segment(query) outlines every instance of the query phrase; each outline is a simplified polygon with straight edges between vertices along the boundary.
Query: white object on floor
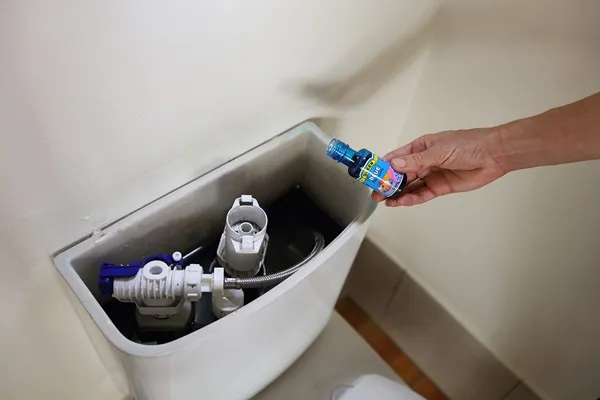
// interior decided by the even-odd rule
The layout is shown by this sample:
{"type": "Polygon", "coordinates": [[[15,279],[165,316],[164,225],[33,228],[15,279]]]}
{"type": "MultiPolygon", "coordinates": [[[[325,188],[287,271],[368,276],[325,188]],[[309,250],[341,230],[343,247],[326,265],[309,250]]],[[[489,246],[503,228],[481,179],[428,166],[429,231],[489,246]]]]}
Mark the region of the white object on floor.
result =
{"type": "Polygon", "coordinates": [[[425,400],[424,398],[413,391],[404,384],[397,382],[376,374],[361,375],[352,385],[340,387],[333,394],[331,400],[365,400],[369,399],[386,400],[425,400]]]}
{"type": "Polygon", "coordinates": [[[331,399],[333,394],[341,395],[344,387],[354,387],[357,377],[365,375],[375,374],[397,382],[401,385],[406,385],[390,366],[386,364],[370,346],[338,313],[334,312],[332,317],[323,332],[297,362],[296,362],[268,387],[251,399],[254,400],[294,400],[331,399]]]}

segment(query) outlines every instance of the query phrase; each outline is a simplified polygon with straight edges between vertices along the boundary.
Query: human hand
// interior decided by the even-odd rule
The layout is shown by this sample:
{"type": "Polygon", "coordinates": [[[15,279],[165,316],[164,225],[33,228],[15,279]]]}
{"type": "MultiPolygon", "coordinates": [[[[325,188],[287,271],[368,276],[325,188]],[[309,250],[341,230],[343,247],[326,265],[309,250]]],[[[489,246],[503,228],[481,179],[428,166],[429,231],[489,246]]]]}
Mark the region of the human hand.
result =
{"type": "Polygon", "coordinates": [[[499,133],[493,128],[467,130],[449,131],[422,136],[410,143],[387,154],[383,158],[391,163],[395,171],[407,173],[408,183],[398,198],[388,199],[378,193],[374,192],[371,197],[376,201],[380,202],[385,200],[387,206],[410,206],[423,203],[443,195],[474,190],[486,185],[499,178],[506,173],[494,156],[495,149],[500,146],[499,133]]]}

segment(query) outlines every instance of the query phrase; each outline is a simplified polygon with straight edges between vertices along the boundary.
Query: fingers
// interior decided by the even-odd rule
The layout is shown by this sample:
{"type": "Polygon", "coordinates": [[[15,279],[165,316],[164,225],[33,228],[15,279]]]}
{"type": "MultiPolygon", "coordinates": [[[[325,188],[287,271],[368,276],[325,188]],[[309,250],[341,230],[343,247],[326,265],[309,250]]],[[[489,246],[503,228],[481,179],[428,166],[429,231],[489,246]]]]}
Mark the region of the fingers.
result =
{"type": "Polygon", "coordinates": [[[386,205],[390,207],[418,205],[432,200],[440,196],[452,193],[453,191],[446,177],[442,171],[434,171],[428,175],[415,181],[406,187],[402,193],[398,198],[386,200],[386,205]]]}
{"type": "MultiPolygon", "coordinates": [[[[429,167],[437,165],[435,161],[437,157],[432,151],[427,149],[427,136],[422,136],[407,144],[384,155],[383,159],[390,162],[393,168],[399,172],[406,173],[409,186],[419,176],[423,176],[424,172],[428,171],[429,167]]],[[[374,191],[371,198],[377,202],[381,202],[386,201],[386,197],[374,191]]]]}
{"type": "Polygon", "coordinates": [[[422,152],[410,154],[398,157],[394,157],[391,161],[392,167],[399,172],[412,172],[416,173],[427,168],[438,166],[439,155],[433,150],[429,149],[422,152]]]}
{"type": "Polygon", "coordinates": [[[390,206],[394,206],[398,205],[396,200],[398,200],[403,197],[407,196],[407,194],[415,191],[420,188],[425,186],[425,181],[420,178],[416,178],[406,186],[402,192],[401,196],[395,199],[389,199],[378,193],[373,192],[372,197],[375,201],[381,202],[382,201],[386,201],[386,205],[390,206]]]}
{"type": "Polygon", "coordinates": [[[425,151],[427,147],[426,144],[426,136],[422,136],[405,145],[386,154],[382,158],[387,161],[414,153],[425,151]]]}
{"type": "Polygon", "coordinates": [[[371,195],[373,201],[378,202],[378,203],[383,201],[387,198],[381,194],[377,192],[373,191],[371,195]]]}
{"type": "MultiPolygon", "coordinates": [[[[385,197],[381,194],[377,192],[373,191],[371,196],[373,200],[377,202],[381,202],[387,199],[386,197],[385,197]]],[[[407,176],[407,187],[414,181],[418,178],[417,174],[413,173],[408,173],[407,176]]]]}
{"type": "Polygon", "coordinates": [[[439,196],[431,188],[427,186],[426,178],[423,179],[414,177],[412,181],[407,185],[399,197],[392,199],[388,199],[379,193],[375,192],[372,193],[372,199],[377,202],[381,202],[385,201],[386,206],[390,207],[407,206],[411,206],[421,204],[434,199],[439,196]]]}
{"type": "Polygon", "coordinates": [[[416,205],[421,204],[434,199],[438,196],[434,193],[432,189],[426,186],[422,186],[409,193],[406,193],[399,197],[395,199],[390,199],[386,200],[386,206],[392,207],[403,206],[412,206],[416,205]]]}
{"type": "Polygon", "coordinates": [[[413,152],[413,143],[409,143],[384,155],[382,158],[387,161],[394,159],[392,158],[396,158],[410,154],[413,152]]]}

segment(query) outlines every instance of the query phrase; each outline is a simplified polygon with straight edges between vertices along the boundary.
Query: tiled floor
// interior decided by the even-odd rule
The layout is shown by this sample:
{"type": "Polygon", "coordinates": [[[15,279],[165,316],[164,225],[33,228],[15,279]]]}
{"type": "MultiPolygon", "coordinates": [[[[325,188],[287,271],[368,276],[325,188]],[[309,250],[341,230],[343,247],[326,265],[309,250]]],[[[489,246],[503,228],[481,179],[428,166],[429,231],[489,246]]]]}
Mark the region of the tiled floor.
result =
{"type": "Polygon", "coordinates": [[[339,301],[336,306],[337,311],[362,337],[379,355],[411,388],[422,396],[429,400],[447,400],[447,398],[420,370],[395,344],[382,329],[378,327],[368,315],[349,297],[345,297],[339,301]]]}

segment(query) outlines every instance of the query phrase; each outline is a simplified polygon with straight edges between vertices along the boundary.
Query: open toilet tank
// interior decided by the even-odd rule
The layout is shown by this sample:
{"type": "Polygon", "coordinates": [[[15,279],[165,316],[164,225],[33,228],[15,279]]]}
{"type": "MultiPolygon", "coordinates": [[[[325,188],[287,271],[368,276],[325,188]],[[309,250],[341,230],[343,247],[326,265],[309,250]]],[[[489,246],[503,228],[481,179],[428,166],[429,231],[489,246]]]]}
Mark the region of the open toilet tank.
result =
{"type": "Polygon", "coordinates": [[[327,324],[340,291],[366,231],[369,218],[375,208],[369,189],[349,177],[344,167],[331,161],[324,153],[330,139],[314,123],[306,122],[280,135],[132,213],[91,236],[81,240],[55,255],[55,264],[74,293],[76,307],[97,350],[111,376],[123,391],[138,399],[181,399],[189,397],[211,399],[248,399],[272,382],[304,352],[327,324]],[[102,262],[131,263],[157,253],[187,252],[202,243],[215,242],[223,232],[226,216],[234,200],[245,194],[250,195],[266,209],[298,187],[319,209],[339,226],[339,231],[327,241],[323,250],[299,268],[297,272],[234,312],[173,340],[150,344],[133,340],[125,335],[106,311],[107,298],[98,290],[98,273],[102,262]]]}

